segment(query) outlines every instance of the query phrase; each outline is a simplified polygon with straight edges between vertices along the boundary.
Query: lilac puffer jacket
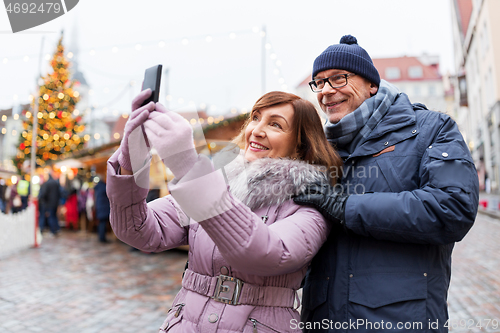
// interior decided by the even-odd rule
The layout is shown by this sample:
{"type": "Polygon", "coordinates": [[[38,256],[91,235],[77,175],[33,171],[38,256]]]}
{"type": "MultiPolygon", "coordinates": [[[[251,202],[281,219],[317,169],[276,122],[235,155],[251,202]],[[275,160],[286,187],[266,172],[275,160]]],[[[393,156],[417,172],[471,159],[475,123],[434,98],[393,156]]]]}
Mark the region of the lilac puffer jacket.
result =
{"type": "Polygon", "coordinates": [[[183,287],[175,298],[171,309],[159,332],[218,332],[222,333],[239,332],[301,332],[296,327],[300,317],[294,306],[295,296],[311,260],[326,239],[329,232],[329,226],[320,213],[309,207],[296,205],[290,198],[315,180],[325,180],[325,175],[314,167],[304,162],[285,159],[262,159],[249,163],[238,158],[222,170],[213,171],[209,160],[201,156],[193,168],[178,182],[169,184],[171,195],[146,203],[147,190],[137,186],[133,176],[118,175],[117,152],[108,161],[107,191],[111,204],[110,222],[117,237],[132,246],[145,251],[158,252],[189,244],[189,267],[183,278],[183,287]]]}

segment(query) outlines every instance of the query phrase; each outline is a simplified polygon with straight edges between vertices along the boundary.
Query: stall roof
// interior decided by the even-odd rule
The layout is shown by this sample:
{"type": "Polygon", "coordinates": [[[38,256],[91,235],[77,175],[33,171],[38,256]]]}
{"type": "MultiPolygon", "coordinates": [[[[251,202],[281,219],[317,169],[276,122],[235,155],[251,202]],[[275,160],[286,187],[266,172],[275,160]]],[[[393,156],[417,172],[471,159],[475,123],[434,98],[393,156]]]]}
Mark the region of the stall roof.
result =
{"type": "Polygon", "coordinates": [[[5,179],[9,178],[10,180],[10,177],[14,175],[18,175],[17,173],[12,171],[1,169],[0,170],[0,178],[5,178],[5,179]]]}

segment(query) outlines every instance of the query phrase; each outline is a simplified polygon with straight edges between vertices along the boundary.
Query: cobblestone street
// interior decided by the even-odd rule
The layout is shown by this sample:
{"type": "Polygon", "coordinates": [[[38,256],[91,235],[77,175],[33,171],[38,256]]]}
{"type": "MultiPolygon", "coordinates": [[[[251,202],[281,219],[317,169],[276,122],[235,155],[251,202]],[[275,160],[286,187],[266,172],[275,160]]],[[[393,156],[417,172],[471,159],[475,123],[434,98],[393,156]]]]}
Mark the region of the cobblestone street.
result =
{"type": "Polygon", "coordinates": [[[456,244],[452,259],[452,277],[448,300],[452,332],[500,332],[500,220],[483,214],[478,214],[475,224],[463,241],[456,244]],[[484,326],[489,323],[488,327],[484,326]]]}
{"type": "Polygon", "coordinates": [[[70,332],[83,333],[128,332],[132,333],[156,332],[163,321],[174,297],[180,288],[181,276],[187,257],[187,252],[176,250],[155,254],[148,254],[137,251],[130,251],[130,247],[116,240],[110,244],[102,244],[97,241],[97,235],[66,231],[56,238],[44,237],[42,245],[38,248],[25,250],[0,261],[0,333],[21,332],[70,332]]]}
{"type": "MultiPolygon", "coordinates": [[[[89,333],[123,332],[136,333],[156,332],[163,321],[174,297],[180,287],[182,273],[187,256],[186,251],[176,250],[155,254],[148,254],[137,251],[130,251],[130,247],[116,240],[109,244],[100,244],[95,234],[64,231],[60,237],[54,238],[45,237],[41,247],[22,251],[0,260],[0,333],[29,332],[59,333],[64,332],[89,333]]],[[[452,332],[500,332],[500,327],[494,328],[495,321],[500,320],[500,220],[479,213],[476,224],[464,240],[456,245],[453,257],[452,281],[449,296],[450,324],[452,332]]]]}

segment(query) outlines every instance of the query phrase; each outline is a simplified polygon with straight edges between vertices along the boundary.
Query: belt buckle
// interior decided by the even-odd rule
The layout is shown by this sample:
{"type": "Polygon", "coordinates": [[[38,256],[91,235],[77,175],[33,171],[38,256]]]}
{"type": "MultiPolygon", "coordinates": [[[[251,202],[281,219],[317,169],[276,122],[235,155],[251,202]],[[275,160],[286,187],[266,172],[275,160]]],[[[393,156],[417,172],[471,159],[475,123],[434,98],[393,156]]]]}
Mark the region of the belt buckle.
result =
{"type": "Polygon", "coordinates": [[[238,303],[243,283],[240,279],[224,275],[219,275],[217,278],[217,282],[213,297],[211,298],[216,301],[231,305],[236,305],[240,303],[238,303]]]}

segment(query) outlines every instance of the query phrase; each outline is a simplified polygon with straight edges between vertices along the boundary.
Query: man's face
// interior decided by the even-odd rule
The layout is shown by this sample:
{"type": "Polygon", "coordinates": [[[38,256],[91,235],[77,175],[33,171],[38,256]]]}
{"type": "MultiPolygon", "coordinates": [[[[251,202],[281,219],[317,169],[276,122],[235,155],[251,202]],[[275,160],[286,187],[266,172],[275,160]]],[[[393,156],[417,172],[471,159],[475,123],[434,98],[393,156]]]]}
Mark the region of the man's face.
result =
{"type": "MultiPolygon", "coordinates": [[[[348,76],[348,84],[344,87],[333,89],[329,84],[325,84],[322,91],[316,94],[320,107],[325,113],[331,123],[338,123],[343,117],[357,109],[365,100],[369,98],[377,92],[378,87],[364,78],[358,75],[348,76]]],[[[342,70],[330,69],[318,73],[314,79],[319,79],[341,74],[348,74],[349,72],[342,70]]]]}

